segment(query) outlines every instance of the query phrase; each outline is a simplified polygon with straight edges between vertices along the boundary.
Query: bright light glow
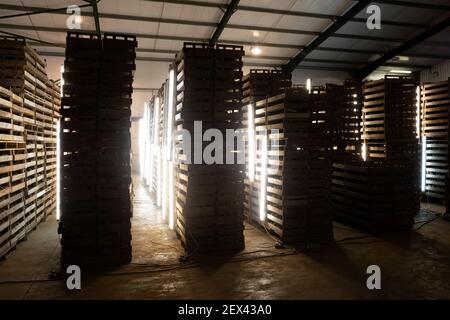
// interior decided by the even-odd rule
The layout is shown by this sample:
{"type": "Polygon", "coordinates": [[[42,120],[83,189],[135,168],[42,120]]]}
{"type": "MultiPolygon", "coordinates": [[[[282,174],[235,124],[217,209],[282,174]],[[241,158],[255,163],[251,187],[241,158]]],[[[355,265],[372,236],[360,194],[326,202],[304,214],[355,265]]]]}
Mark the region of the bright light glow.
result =
{"type": "Polygon", "coordinates": [[[60,219],[60,181],[61,177],[60,172],[60,126],[60,120],[58,120],[57,125],[56,132],[57,130],[57,146],[56,144],[57,150],[56,149],[57,157],[57,164],[56,162],[57,168],[57,180],[56,191],[57,195],[56,204],[56,218],[58,222],[60,219]]]}
{"type": "Polygon", "coordinates": [[[168,202],[169,210],[169,226],[172,231],[174,229],[175,221],[175,198],[174,177],[174,166],[172,162],[169,162],[169,190],[168,194],[169,198],[168,202]]]}
{"type": "Polygon", "coordinates": [[[168,161],[163,161],[163,165],[162,186],[162,206],[161,210],[162,214],[162,217],[165,221],[166,217],[168,208],[168,173],[169,175],[168,168],[168,161]]]}
{"type": "Polygon", "coordinates": [[[363,143],[362,146],[362,157],[365,162],[367,159],[367,147],[365,143],[363,143]]]}
{"type": "Polygon", "coordinates": [[[311,94],[312,88],[312,80],[309,78],[308,78],[306,83],[306,87],[309,93],[311,94]]]}
{"type": "Polygon", "coordinates": [[[159,147],[158,150],[156,157],[157,165],[157,206],[160,207],[161,207],[162,203],[162,183],[163,185],[162,176],[162,167],[161,158],[162,160],[161,150],[159,147]]]}
{"type": "Polygon", "coordinates": [[[252,55],[258,56],[259,55],[262,53],[262,49],[258,46],[253,46],[255,47],[251,47],[251,51],[252,55]]]}
{"type": "Polygon", "coordinates": [[[83,20],[82,16],[76,16],[75,18],[75,22],[76,24],[80,24],[84,21],[83,20]]]}
{"type": "Polygon", "coordinates": [[[145,181],[151,192],[152,186],[152,167],[151,163],[153,162],[152,151],[152,147],[150,139],[151,135],[151,131],[153,127],[152,119],[153,121],[153,119],[149,104],[147,103],[146,102],[147,110],[146,128],[145,137],[145,152],[146,150],[145,157],[145,181]]]}
{"type": "Polygon", "coordinates": [[[260,182],[259,211],[259,215],[260,221],[265,221],[266,217],[266,205],[267,183],[267,177],[268,155],[268,145],[267,136],[265,133],[262,137],[261,146],[261,163],[260,182]]]}
{"type": "Polygon", "coordinates": [[[248,173],[249,179],[252,183],[254,181],[255,165],[255,140],[254,113],[254,109],[252,104],[249,104],[248,107],[248,118],[247,116],[248,122],[248,173]]]}
{"type": "Polygon", "coordinates": [[[396,59],[398,61],[408,61],[410,60],[408,56],[397,56],[396,59]]]}
{"type": "Polygon", "coordinates": [[[147,138],[146,136],[147,130],[147,126],[148,120],[147,122],[148,114],[148,107],[146,102],[144,109],[144,114],[142,118],[140,119],[139,124],[139,149],[140,171],[141,177],[145,182],[146,172],[146,142],[147,138]]]}
{"type": "Polygon", "coordinates": [[[63,76],[64,72],[64,64],[62,64],[60,68],[61,79],[60,82],[61,94],[61,98],[63,95],[63,87],[65,83],[64,80],[63,76]]]}
{"type": "MultiPolygon", "coordinates": [[[[150,157],[151,161],[150,170],[150,193],[153,189],[153,178],[155,174],[155,163],[157,166],[157,159],[159,151],[158,143],[159,123],[159,97],[155,97],[154,102],[153,109],[154,107],[153,126],[153,141],[151,145],[151,153],[150,157]]],[[[158,188],[156,185],[156,188],[155,192],[158,192],[158,188]]],[[[158,181],[155,183],[157,184],[160,182],[158,181]]]]}
{"type": "Polygon", "coordinates": [[[166,140],[166,159],[170,161],[172,153],[171,151],[172,147],[172,135],[173,123],[174,97],[175,77],[175,73],[173,69],[170,70],[169,81],[169,90],[168,105],[168,109],[167,118],[168,116],[166,135],[167,133],[166,140]]]}
{"type": "Polygon", "coordinates": [[[427,146],[427,140],[426,136],[423,136],[422,139],[422,161],[421,180],[421,191],[424,192],[425,192],[426,188],[426,166],[427,156],[426,152],[427,146]]]}
{"type": "Polygon", "coordinates": [[[391,70],[390,73],[399,74],[410,74],[413,72],[409,70],[400,70],[394,69],[396,70],[391,70]]]}
{"type": "MultiPolygon", "coordinates": [[[[56,144],[56,152],[57,156],[56,163],[57,168],[56,177],[57,182],[56,183],[56,218],[58,222],[60,219],[61,214],[60,209],[60,201],[61,203],[60,195],[61,189],[60,184],[61,176],[60,172],[61,168],[60,147],[61,147],[60,142],[61,141],[60,136],[60,129],[61,123],[60,125],[60,120],[58,120],[56,130],[56,135],[57,139],[56,144]]],[[[60,96],[62,99],[63,95],[63,92],[64,80],[63,76],[64,72],[64,64],[62,64],[60,68],[60,76],[61,74],[60,81],[60,96]]]]}
{"type": "Polygon", "coordinates": [[[259,37],[260,35],[259,31],[253,31],[253,36],[255,37],[259,37]]]}
{"type": "Polygon", "coordinates": [[[417,138],[420,138],[420,129],[421,131],[420,122],[420,118],[421,110],[420,112],[421,100],[421,93],[420,86],[417,86],[416,91],[416,128],[417,138]]]}

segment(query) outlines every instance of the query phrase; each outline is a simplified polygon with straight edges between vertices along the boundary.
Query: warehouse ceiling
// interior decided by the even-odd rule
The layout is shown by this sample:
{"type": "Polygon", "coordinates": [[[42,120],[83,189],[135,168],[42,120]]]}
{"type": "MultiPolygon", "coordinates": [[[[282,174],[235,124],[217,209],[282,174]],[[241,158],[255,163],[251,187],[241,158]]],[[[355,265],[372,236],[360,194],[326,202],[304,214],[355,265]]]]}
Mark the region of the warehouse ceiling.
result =
{"type": "MultiPolygon", "coordinates": [[[[447,0],[397,0],[386,0],[372,1],[381,8],[381,30],[369,30],[366,26],[367,13],[365,9],[368,1],[336,0],[251,0],[232,1],[227,0],[165,0],[100,0],[97,5],[101,32],[115,32],[137,34],[139,43],[138,59],[152,61],[170,61],[185,41],[208,42],[216,33],[219,43],[244,45],[246,53],[245,62],[246,66],[269,67],[279,67],[286,64],[300,53],[301,58],[289,66],[305,69],[330,70],[355,72],[369,65],[377,59],[381,60],[380,71],[399,70],[417,71],[437,64],[450,56],[450,32],[449,28],[450,6],[447,0]],[[410,40],[429,32],[418,44],[407,45],[405,50],[384,61],[383,56],[410,40]],[[347,11],[361,3],[363,9],[354,14],[347,11]],[[443,21],[446,27],[433,31],[433,26],[443,21]],[[256,56],[254,48],[261,48],[260,54],[256,56]],[[229,5],[237,8],[231,11],[229,5]]],[[[96,31],[93,9],[87,1],[35,0],[2,0],[0,7],[0,31],[7,33],[29,37],[32,45],[41,53],[48,56],[64,54],[67,14],[64,8],[70,5],[84,6],[81,10],[83,31],[96,31]],[[62,10],[44,13],[36,13],[41,10],[62,8],[62,10]],[[22,15],[31,11],[33,15],[22,15]]]]}

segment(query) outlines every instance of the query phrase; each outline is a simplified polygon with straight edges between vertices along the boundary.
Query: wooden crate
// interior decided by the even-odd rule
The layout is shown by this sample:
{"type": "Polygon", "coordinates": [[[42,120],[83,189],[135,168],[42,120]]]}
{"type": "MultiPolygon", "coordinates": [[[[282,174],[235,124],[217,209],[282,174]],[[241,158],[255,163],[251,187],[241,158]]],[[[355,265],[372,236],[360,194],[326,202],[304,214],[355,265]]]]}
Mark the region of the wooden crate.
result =
{"type": "Polygon", "coordinates": [[[446,181],[448,176],[448,148],[449,132],[448,128],[450,100],[450,80],[438,82],[422,84],[421,89],[421,129],[422,137],[426,137],[426,155],[425,192],[428,197],[441,200],[445,198],[446,181]]]}
{"type": "Polygon", "coordinates": [[[351,79],[346,79],[344,83],[344,92],[345,96],[344,101],[343,122],[342,137],[346,150],[356,156],[360,156],[362,143],[361,140],[361,129],[363,101],[362,88],[362,83],[359,81],[351,79]]]}
{"type": "MultiPolygon", "coordinates": [[[[261,141],[266,134],[270,146],[267,157],[267,184],[264,210],[267,214],[265,220],[261,222],[260,215],[261,180],[263,169],[263,151],[260,146],[256,147],[255,176],[253,182],[247,176],[245,191],[245,204],[247,216],[252,220],[261,224],[279,237],[282,242],[320,242],[332,240],[331,211],[331,205],[329,199],[329,184],[332,155],[330,135],[325,131],[323,125],[316,120],[324,114],[318,112],[318,106],[312,107],[313,98],[305,88],[295,88],[287,90],[282,94],[259,101],[255,105],[254,118],[256,141],[261,141]]],[[[244,127],[248,125],[248,115],[244,113],[244,127]]]]}
{"type": "Polygon", "coordinates": [[[26,190],[26,163],[27,157],[23,123],[21,115],[22,105],[22,100],[13,93],[3,88],[0,88],[1,97],[0,122],[8,126],[2,126],[4,129],[0,141],[0,206],[1,210],[0,219],[0,257],[4,256],[10,250],[21,240],[26,237],[27,231],[25,228],[25,210],[24,210],[26,190]]]}
{"type": "Polygon", "coordinates": [[[411,228],[414,222],[414,218],[420,209],[419,194],[418,164],[412,161],[408,162],[402,161],[359,161],[333,164],[332,189],[332,200],[335,217],[370,231],[380,231],[411,228]]]}
{"type": "Polygon", "coordinates": [[[249,73],[243,77],[242,81],[243,89],[243,104],[253,103],[262,99],[282,93],[285,89],[290,88],[292,84],[291,79],[291,74],[280,70],[256,69],[250,69],[249,73]]]}
{"type": "Polygon", "coordinates": [[[418,145],[416,125],[417,118],[416,81],[415,77],[396,77],[386,76],[385,78],[377,81],[364,82],[363,133],[362,137],[367,149],[367,157],[374,159],[411,159],[418,156],[418,145]]]}
{"type": "Polygon", "coordinates": [[[434,138],[436,139],[427,139],[426,142],[425,183],[425,192],[428,197],[436,199],[445,199],[445,191],[446,181],[449,173],[448,160],[448,141],[445,139],[434,138]]]}
{"type": "MultiPolygon", "coordinates": [[[[243,227],[243,165],[233,164],[218,164],[210,165],[203,162],[199,164],[179,164],[176,168],[176,207],[177,217],[176,225],[177,233],[187,252],[209,252],[225,250],[240,250],[244,248],[243,227]]],[[[242,47],[225,45],[210,46],[206,44],[185,43],[183,50],[177,56],[175,65],[177,73],[177,107],[174,126],[178,129],[186,129],[193,133],[193,121],[202,121],[202,134],[209,128],[216,128],[222,131],[225,137],[225,129],[241,129],[242,73],[242,59],[244,52],[242,47]]],[[[180,150],[180,139],[176,149],[180,150]]],[[[177,155],[181,160],[184,154],[177,155]]]]}
{"type": "Polygon", "coordinates": [[[450,80],[424,84],[421,87],[421,122],[422,136],[426,136],[428,138],[442,138],[447,141],[448,137],[448,123],[450,103],[450,95],[449,91],[450,84],[450,80]]]}
{"type": "MultiPolygon", "coordinates": [[[[136,41],[134,36],[106,34],[101,38],[88,34],[68,32],[64,80],[63,101],[64,109],[60,109],[61,117],[61,218],[59,228],[62,246],[62,266],[77,264],[90,267],[114,265],[129,262],[131,258],[131,191],[131,164],[130,160],[131,140],[130,132],[131,122],[131,100],[136,41]]],[[[51,178],[54,166],[54,149],[51,143],[47,145],[45,163],[49,166],[51,178]]],[[[53,207],[53,202],[45,202],[46,206],[53,207]]],[[[47,188],[54,189],[53,183],[47,188]]]]}

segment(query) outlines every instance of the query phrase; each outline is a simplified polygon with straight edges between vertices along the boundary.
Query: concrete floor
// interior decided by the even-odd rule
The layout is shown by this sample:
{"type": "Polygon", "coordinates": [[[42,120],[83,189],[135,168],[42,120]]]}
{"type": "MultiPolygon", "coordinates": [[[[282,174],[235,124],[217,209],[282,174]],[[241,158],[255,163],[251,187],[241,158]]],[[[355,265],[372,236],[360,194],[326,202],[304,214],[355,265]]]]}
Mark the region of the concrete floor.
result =
{"type": "MultiPolygon", "coordinates": [[[[162,221],[147,192],[139,181],[135,178],[135,192],[133,226],[133,263],[106,274],[89,277],[83,280],[81,291],[70,291],[65,288],[65,281],[48,279],[49,272],[58,270],[59,248],[55,217],[50,217],[43,223],[0,264],[0,299],[380,299],[431,299],[450,298],[450,222],[439,219],[413,232],[390,233],[382,237],[372,237],[343,225],[335,223],[335,244],[310,248],[302,248],[295,252],[289,249],[274,249],[274,239],[247,224],[245,233],[247,249],[238,255],[220,261],[210,260],[200,263],[180,264],[177,259],[183,252],[176,237],[162,221]],[[382,274],[382,290],[371,291],[366,288],[366,267],[373,264],[380,265],[382,274]],[[349,237],[357,237],[356,239],[342,240],[349,237]]],[[[442,212],[443,206],[432,205],[428,207],[437,212],[442,212]]],[[[420,219],[429,219],[431,215],[426,215],[420,219]]]]}

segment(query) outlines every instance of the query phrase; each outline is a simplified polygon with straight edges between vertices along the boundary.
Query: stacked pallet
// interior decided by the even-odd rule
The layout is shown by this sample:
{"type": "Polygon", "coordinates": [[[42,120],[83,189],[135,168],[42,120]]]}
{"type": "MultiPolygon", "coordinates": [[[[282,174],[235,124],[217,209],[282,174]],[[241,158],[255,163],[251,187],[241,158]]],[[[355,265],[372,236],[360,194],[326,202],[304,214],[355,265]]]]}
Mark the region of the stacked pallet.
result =
{"type": "Polygon", "coordinates": [[[342,123],[343,127],[342,132],[342,140],[346,151],[356,156],[361,156],[361,123],[363,103],[362,86],[361,82],[351,79],[346,79],[344,83],[344,108],[341,116],[343,117],[342,123]]]}
{"type": "Polygon", "coordinates": [[[281,70],[257,69],[250,69],[250,72],[242,78],[243,92],[243,104],[253,103],[271,96],[281,94],[285,89],[290,88],[292,84],[291,79],[291,73],[285,72],[281,70]]]}
{"type": "Polygon", "coordinates": [[[354,225],[372,232],[403,229],[410,229],[414,222],[414,218],[420,209],[418,177],[415,168],[416,164],[412,161],[366,161],[359,160],[351,162],[333,163],[332,190],[332,199],[335,216],[354,225]]]}
{"type": "Polygon", "coordinates": [[[421,88],[422,137],[425,137],[422,142],[426,144],[426,155],[425,192],[430,197],[440,199],[444,199],[445,195],[445,182],[449,172],[448,162],[449,120],[450,96],[450,80],[440,82],[424,84],[421,88]]]}
{"type": "MultiPolygon", "coordinates": [[[[231,250],[239,250],[244,247],[243,228],[243,165],[236,164],[236,153],[216,150],[216,156],[226,158],[231,155],[234,159],[233,164],[210,164],[204,159],[194,164],[193,157],[191,163],[180,164],[177,168],[176,208],[177,214],[177,231],[183,245],[188,252],[231,250]]],[[[203,44],[185,43],[183,50],[177,57],[175,65],[177,73],[177,92],[175,122],[176,128],[188,130],[193,138],[194,121],[202,121],[202,134],[209,128],[216,128],[225,136],[225,129],[239,129],[241,125],[240,117],[242,94],[242,59],[244,52],[242,47],[217,45],[213,47],[203,44]]],[[[181,153],[180,159],[187,155],[181,153]]]]}
{"type": "Polygon", "coordinates": [[[414,77],[396,77],[386,76],[385,78],[377,81],[364,82],[363,133],[362,140],[363,138],[367,151],[367,158],[374,159],[410,159],[417,158],[418,150],[418,145],[416,124],[417,118],[416,81],[414,77]]]}
{"type": "MultiPolygon", "coordinates": [[[[9,247],[13,247],[19,238],[24,238],[27,233],[33,229],[47,216],[55,212],[56,206],[56,132],[57,122],[59,117],[60,99],[59,87],[47,78],[45,71],[46,63],[36,52],[26,45],[25,40],[18,38],[4,37],[0,38],[0,85],[10,89],[20,98],[20,104],[16,98],[7,99],[19,103],[20,114],[15,114],[10,125],[13,129],[15,139],[20,139],[20,145],[12,145],[10,140],[4,148],[15,154],[15,159],[20,160],[23,165],[24,188],[23,193],[23,217],[19,225],[14,230],[17,234],[11,238],[9,247]]],[[[18,202],[17,194],[11,196],[18,202]]],[[[3,92],[8,97],[7,90],[3,92]]]]}
{"type": "Polygon", "coordinates": [[[45,189],[46,191],[44,195],[45,211],[45,215],[48,215],[56,211],[57,185],[57,133],[56,129],[58,124],[61,101],[60,94],[60,89],[53,81],[48,81],[46,93],[47,93],[48,100],[51,104],[51,112],[47,111],[45,116],[44,135],[45,168],[44,170],[45,176],[45,189]]]}
{"type": "Polygon", "coordinates": [[[159,108],[157,109],[158,115],[154,118],[157,119],[154,126],[157,126],[155,133],[154,147],[156,155],[153,159],[154,163],[153,180],[155,198],[158,206],[161,206],[162,202],[162,183],[163,169],[162,165],[163,159],[163,155],[164,147],[163,149],[164,138],[165,108],[165,98],[168,94],[165,94],[165,84],[159,90],[157,96],[159,99],[159,108]]]}
{"type": "Polygon", "coordinates": [[[358,155],[357,142],[360,136],[359,127],[360,118],[358,116],[360,110],[361,110],[354,93],[357,89],[352,80],[346,80],[344,85],[327,84],[324,86],[316,86],[311,88],[311,119],[315,130],[329,136],[333,147],[333,161],[338,161],[349,160],[358,155]]]}
{"type": "Polygon", "coordinates": [[[67,38],[63,96],[63,108],[61,112],[61,214],[60,227],[62,250],[62,265],[110,266],[128,262],[131,258],[131,210],[130,187],[131,182],[130,155],[131,100],[136,41],[135,37],[106,34],[102,39],[94,35],[77,33],[68,33],[67,38]]]}
{"type": "MultiPolygon", "coordinates": [[[[243,101],[242,114],[243,118],[247,119],[249,111],[254,113],[256,102],[267,98],[273,96],[281,94],[287,89],[292,86],[291,77],[291,73],[284,72],[280,70],[258,69],[251,69],[249,73],[243,77],[242,83],[243,85],[243,101]]],[[[254,130],[254,124],[250,123],[251,129],[248,122],[244,120],[243,125],[243,130],[245,145],[245,150],[246,168],[249,168],[249,156],[248,152],[249,148],[249,130],[254,130]]],[[[247,201],[249,196],[247,191],[252,190],[257,189],[257,181],[250,181],[247,171],[247,179],[245,179],[245,190],[247,190],[246,197],[247,201]]],[[[252,220],[259,221],[257,213],[254,218],[250,213],[248,207],[248,201],[246,204],[245,215],[252,220]]]]}
{"type": "Polygon", "coordinates": [[[0,87],[0,142],[1,146],[0,153],[0,207],[1,211],[0,220],[0,257],[4,256],[18,241],[25,237],[26,233],[25,223],[26,217],[24,211],[24,198],[26,191],[25,163],[26,159],[26,147],[24,137],[23,114],[23,100],[18,96],[6,89],[0,87]]]}
{"type": "Polygon", "coordinates": [[[149,148],[149,171],[145,179],[149,188],[150,192],[156,194],[157,186],[157,170],[158,162],[157,157],[160,155],[157,149],[157,145],[155,142],[159,141],[159,128],[157,122],[159,122],[159,97],[153,96],[148,104],[148,108],[146,112],[148,112],[148,132],[144,134],[148,140],[149,148]]]}
{"type": "MultiPolygon", "coordinates": [[[[311,96],[306,89],[288,89],[282,94],[257,102],[255,107],[254,116],[256,143],[255,175],[253,183],[247,183],[245,205],[247,214],[251,219],[259,222],[275,234],[284,242],[325,242],[332,239],[331,205],[329,197],[329,192],[331,161],[331,142],[328,134],[324,133],[322,126],[317,124],[313,119],[311,101],[311,96]]],[[[246,116],[244,123],[249,120],[246,116]]]]}

